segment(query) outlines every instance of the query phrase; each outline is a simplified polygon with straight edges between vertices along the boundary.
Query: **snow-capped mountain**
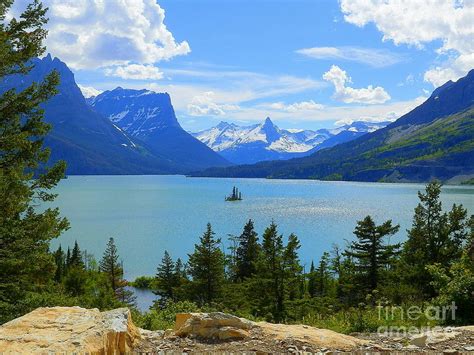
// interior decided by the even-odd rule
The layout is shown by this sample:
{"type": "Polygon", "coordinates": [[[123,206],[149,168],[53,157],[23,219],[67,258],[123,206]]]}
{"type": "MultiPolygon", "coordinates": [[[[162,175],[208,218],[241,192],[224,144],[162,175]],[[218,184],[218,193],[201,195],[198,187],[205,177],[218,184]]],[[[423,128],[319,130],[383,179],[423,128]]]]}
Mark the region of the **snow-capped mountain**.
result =
{"type": "Polygon", "coordinates": [[[358,121],[332,129],[309,130],[291,129],[280,129],[267,117],[263,123],[249,126],[239,126],[233,123],[221,122],[215,127],[192,134],[201,141],[230,161],[237,164],[250,164],[260,161],[286,159],[308,155],[319,149],[326,148],[355,138],[359,136],[385,126],[389,122],[373,123],[358,121]]]}
{"type": "Polygon", "coordinates": [[[88,100],[88,104],[96,111],[108,118],[111,122],[130,136],[143,142],[147,148],[156,154],[164,158],[177,163],[182,167],[184,171],[198,170],[208,167],[230,165],[225,159],[184,130],[178,122],[168,93],[158,93],[147,90],[124,89],[119,87],[110,91],[106,91],[95,97],[88,100]]]}

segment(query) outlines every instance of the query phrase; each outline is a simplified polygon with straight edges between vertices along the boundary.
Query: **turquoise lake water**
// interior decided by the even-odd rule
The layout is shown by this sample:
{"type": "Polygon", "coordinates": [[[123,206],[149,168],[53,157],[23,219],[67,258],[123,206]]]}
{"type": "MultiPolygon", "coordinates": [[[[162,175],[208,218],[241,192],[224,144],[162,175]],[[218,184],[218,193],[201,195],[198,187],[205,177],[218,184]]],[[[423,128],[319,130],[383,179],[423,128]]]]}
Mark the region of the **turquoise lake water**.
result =
{"type": "MultiPolygon", "coordinates": [[[[186,178],[182,176],[72,176],[61,182],[57,190],[59,196],[54,205],[60,207],[62,214],[70,219],[71,229],[62,235],[53,245],[72,246],[76,239],[81,248],[95,255],[97,259],[101,257],[109,237],[114,237],[124,264],[126,278],[131,280],[140,275],[154,275],[165,250],[169,251],[172,257],[186,259],[210,221],[217,236],[222,238],[224,247],[229,245],[227,238],[228,234],[238,235],[249,218],[254,219],[257,232],[261,235],[265,227],[273,220],[278,224],[280,232],[286,237],[292,232],[300,238],[302,246],[300,252],[301,260],[308,268],[311,260],[317,262],[322,252],[330,250],[333,243],[344,246],[346,240],[351,240],[356,222],[370,213],[379,224],[389,218],[401,225],[400,231],[391,241],[403,241],[410,226],[414,208],[418,202],[417,193],[424,185],[309,181],[299,180],[186,178]],[[242,192],[244,200],[237,202],[225,202],[223,198],[231,192],[234,185],[242,192]]],[[[454,203],[462,203],[468,210],[470,214],[474,213],[474,187],[448,186],[443,188],[442,200],[446,209],[454,203]]]]}

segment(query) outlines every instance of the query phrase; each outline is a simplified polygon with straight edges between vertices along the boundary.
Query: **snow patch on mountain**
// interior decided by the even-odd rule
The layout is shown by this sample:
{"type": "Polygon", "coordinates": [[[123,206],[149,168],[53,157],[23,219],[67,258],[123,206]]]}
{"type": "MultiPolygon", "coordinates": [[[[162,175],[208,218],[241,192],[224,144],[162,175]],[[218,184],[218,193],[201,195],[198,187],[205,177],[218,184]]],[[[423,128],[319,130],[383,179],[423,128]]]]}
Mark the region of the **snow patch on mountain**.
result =
{"type": "Polygon", "coordinates": [[[375,123],[358,121],[331,129],[310,130],[298,129],[281,129],[272,122],[269,117],[263,123],[246,126],[239,126],[233,123],[221,122],[215,127],[192,134],[209,147],[235,163],[253,163],[257,161],[275,159],[284,159],[311,154],[321,146],[325,148],[357,137],[385,126],[389,122],[375,123]],[[338,135],[348,132],[343,136],[338,135]]]}

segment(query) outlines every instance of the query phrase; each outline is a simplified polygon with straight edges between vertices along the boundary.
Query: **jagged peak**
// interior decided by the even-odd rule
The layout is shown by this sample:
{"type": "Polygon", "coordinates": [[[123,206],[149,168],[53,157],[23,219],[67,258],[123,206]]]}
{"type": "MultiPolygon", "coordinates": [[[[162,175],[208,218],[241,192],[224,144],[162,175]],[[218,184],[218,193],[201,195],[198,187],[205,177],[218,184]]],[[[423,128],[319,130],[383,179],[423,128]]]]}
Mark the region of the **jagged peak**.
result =
{"type": "Polygon", "coordinates": [[[274,124],[270,117],[266,117],[265,122],[264,120],[264,125],[274,125],[274,124]]]}

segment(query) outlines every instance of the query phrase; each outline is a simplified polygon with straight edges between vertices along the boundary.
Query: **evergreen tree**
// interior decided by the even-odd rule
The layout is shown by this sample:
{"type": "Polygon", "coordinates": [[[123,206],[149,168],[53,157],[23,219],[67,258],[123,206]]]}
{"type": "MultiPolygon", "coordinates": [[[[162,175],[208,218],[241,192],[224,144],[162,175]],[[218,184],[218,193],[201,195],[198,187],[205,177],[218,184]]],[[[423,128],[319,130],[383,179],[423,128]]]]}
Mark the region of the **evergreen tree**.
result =
{"type": "Polygon", "coordinates": [[[61,282],[62,279],[65,273],[65,269],[66,265],[65,255],[62,249],[61,245],[60,245],[54,254],[54,258],[56,266],[56,269],[54,279],[57,282],[61,282]]]}
{"type": "Polygon", "coordinates": [[[330,280],[331,276],[329,271],[330,255],[328,252],[324,252],[322,256],[318,267],[316,271],[316,293],[322,296],[327,295],[330,280]]]}
{"type": "Polygon", "coordinates": [[[262,237],[262,243],[260,256],[257,265],[257,271],[254,280],[254,290],[257,295],[256,300],[258,304],[258,308],[257,312],[271,320],[278,322],[282,320],[284,316],[284,302],[285,298],[284,275],[284,253],[285,249],[283,245],[282,236],[278,234],[277,225],[273,222],[266,229],[262,237]]]}
{"type": "Polygon", "coordinates": [[[135,298],[132,291],[126,289],[126,282],[123,278],[123,266],[121,262],[119,262],[119,257],[118,250],[115,244],[114,238],[110,237],[102,258],[99,264],[99,270],[106,275],[113,292],[118,300],[123,303],[129,305],[134,305],[135,301],[135,298]]]}
{"type": "MultiPolygon", "coordinates": [[[[113,238],[111,237],[108,242],[101,261],[100,260],[99,267],[100,271],[107,274],[109,281],[113,291],[116,292],[120,286],[123,275],[123,271],[119,258],[118,251],[113,238]]],[[[74,256],[74,250],[73,253],[74,256]]]]}
{"type": "Polygon", "coordinates": [[[192,286],[194,297],[200,302],[208,304],[220,297],[224,280],[224,255],[219,246],[221,240],[214,238],[214,234],[210,223],[208,223],[206,231],[200,239],[200,243],[195,245],[195,249],[193,254],[189,255],[189,273],[192,277],[192,286]]]}
{"type": "Polygon", "coordinates": [[[302,296],[301,291],[302,267],[299,260],[298,251],[301,245],[297,236],[292,233],[288,238],[288,242],[284,250],[283,257],[283,266],[284,270],[283,281],[286,291],[289,300],[293,300],[302,296]]]}
{"type": "MultiPolygon", "coordinates": [[[[50,192],[64,175],[65,169],[64,161],[49,168],[45,165],[49,157],[49,150],[43,147],[44,139],[51,127],[43,121],[43,111],[39,105],[57,93],[56,89],[59,79],[57,72],[51,72],[41,83],[36,82],[18,93],[16,89],[6,90],[0,97],[0,323],[18,315],[21,311],[18,306],[29,291],[34,291],[43,286],[54,277],[55,269],[54,261],[49,249],[49,242],[68,228],[68,221],[60,217],[58,209],[37,210],[33,207],[39,202],[51,202],[57,196],[50,192]]],[[[13,0],[3,0],[0,6],[0,81],[4,82],[9,75],[26,75],[31,69],[30,60],[43,54],[45,50],[42,43],[48,32],[42,27],[47,23],[46,10],[39,1],[33,1],[18,19],[5,20],[13,0]]]]}
{"type": "Polygon", "coordinates": [[[84,268],[84,263],[82,257],[82,253],[78,244],[76,240],[69,260],[69,267],[77,267],[84,268]]]}
{"type": "Polygon", "coordinates": [[[410,285],[416,285],[416,292],[421,291],[422,297],[427,298],[434,297],[436,293],[431,284],[433,280],[430,274],[426,272],[426,266],[436,264],[449,269],[450,264],[461,257],[463,245],[468,240],[468,226],[467,211],[461,206],[454,205],[449,213],[442,212],[442,204],[440,200],[441,184],[437,181],[427,184],[425,193],[418,192],[420,202],[415,210],[412,227],[408,232],[408,238],[404,245],[401,263],[401,274],[406,283],[410,285]]]}
{"type": "Polygon", "coordinates": [[[349,247],[345,252],[346,255],[355,259],[356,263],[355,267],[358,277],[358,281],[366,292],[370,292],[378,288],[381,278],[381,274],[386,268],[394,263],[394,258],[398,252],[399,244],[393,245],[387,245],[383,242],[385,237],[395,234],[399,229],[399,225],[393,226],[391,220],[386,221],[381,225],[377,226],[369,215],[364,220],[358,221],[354,233],[357,237],[357,241],[352,242],[349,247]]]}
{"type": "Polygon", "coordinates": [[[258,235],[254,229],[254,222],[250,219],[245,225],[242,233],[238,239],[238,246],[236,252],[236,279],[242,281],[245,279],[250,277],[255,274],[256,267],[256,263],[258,259],[260,248],[258,241],[258,235]]]}
{"type": "Polygon", "coordinates": [[[181,279],[186,278],[186,266],[182,261],[180,258],[177,258],[175,265],[175,274],[177,279],[181,279]]]}
{"type": "Polygon", "coordinates": [[[71,254],[70,247],[68,247],[66,255],[65,266],[65,271],[66,273],[71,263],[71,254]]]}
{"type": "Polygon", "coordinates": [[[311,262],[310,271],[308,275],[308,293],[310,297],[315,297],[317,293],[317,275],[315,269],[314,263],[313,261],[311,262]]]}
{"type": "Polygon", "coordinates": [[[176,264],[175,264],[167,251],[165,251],[164,256],[161,263],[158,267],[156,277],[155,277],[157,288],[154,292],[155,294],[160,296],[162,301],[165,301],[174,299],[174,288],[178,286],[179,279],[181,271],[176,269],[176,264]]]}

